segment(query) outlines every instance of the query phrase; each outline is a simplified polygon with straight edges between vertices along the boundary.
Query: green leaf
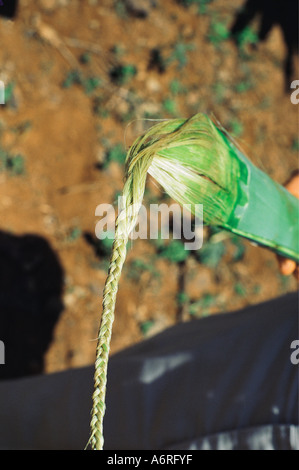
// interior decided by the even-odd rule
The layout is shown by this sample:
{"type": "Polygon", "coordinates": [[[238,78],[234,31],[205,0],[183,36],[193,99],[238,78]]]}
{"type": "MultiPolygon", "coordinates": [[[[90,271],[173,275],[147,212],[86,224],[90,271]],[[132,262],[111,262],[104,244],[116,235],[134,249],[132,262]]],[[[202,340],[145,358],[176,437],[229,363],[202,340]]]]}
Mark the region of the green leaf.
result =
{"type": "Polygon", "coordinates": [[[237,295],[244,296],[246,295],[246,287],[240,282],[239,282],[235,284],[234,289],[234,290],[237,295]]]}
{"type": "Polygon", "coordinates": [[[246,248],[241,237],[234,237],[232,238],[231,239],[231,243],[235,246],[235,250],[233,254],[233,261],[237,261],[241,260],[244,256],[246,249],[246,248]]]}
{"type": "Polygon", "coordinates": [[[258,35],[250,26],[246,26],[243,30],[236,34],[236,41],[239,47],[242,49],[249,44],[256,44],[258,41],[258,35]]]}
{"type": "Polygon", "coordinates": [[[4,97],[4,103],[7,105],[11,104],[10,103],[13,99],[15,84],[13,81],[9,83],[5,86],[4,97]]]}
{"type": "Polygon", "coordinates": [[[197,301],[190,304],[189,309],[189,314],[191,315],[198,316],[202,317],[208,315],[208,312],[209,308],[213,305],[214,301],[214,297],[210,294],[205,294],[202,298],[197,301]]]}
{"type": "Polygon", "coordinates": [[[177,294],[177,301],[179,305],[181,305],[187,303],[189,301],[189,297],[188,294],[182,291],[177,294]]]}
{"type": "Polygon", "coordinates": [[[126,156],[126,152],[121,144],[116,144],[116,145],[109,149],[106,154],[106,164],[105,166],[111,162],[116,162],[121,165],[123,165],[125,161],[126,156]]]}
{"type": "Polygon", "coordinates": [[[208,242],[203,244],[202,248],[198,251],[198,256],[201,263],[208,266],[209,267],[214,268],[218,265],[226,251],[225,246],[223,242],[214,243],[210,243],[208,242]]]}
{"type": "Polygon", "coordinates": [[[211,23],[207,37],[215,46],[217,46],[222,42],[226,40],[230,37],[230,32],[227,25],[224,23],[220,21],[215,21],[215,20],[211,23]]]}
{"type": "Polygon", "coordinates": [[[140,324],[140,329],[144,337],[145,336],[146,336],[152,328],[154,324],[154,321],[152,320],[148,320],[141,323],[140,324]]]}
{"type": "Polygon", "coordinates": [[[176,112],[176,105],[175,101],[169,98],[166,98],[163,103],[163,107],[165,111],[169,114],[174,115],[176,112]]]}
{"type": "Polygon", "coordinates": [[[137,71],[137,69],[135,65],[131,64],[123,65],[124,64],[120,64],[115,66],[110,70],[110,77],[112,81],[119,85],[123,85],[125,84],[136,75],[137,71]]]}
{"type": "Polygon", "coordinates": [[[23,156],[19,154],[15,155],[9,153],[3,149],[1,149],[0,152],[0,171],[6,171],[13,175],[18,176],[24,174],[25,170],[25,160],[23,156]]]}
{"type": "Polygon", "coordinates": [[[172,240],[167,246],[163,247],[160,251],[160,255],[165,258],[166,258],[170,261],[176,263],[181,262],[186,260],[189,255],[189,251],[185,249],[183,243],[179,240],[172,240]]]}
{"type": "Polygon", "coordinates": [[[101,79],[98,77],[88,77],[84,82],[84,88],[86,93],[89,94],[90,94],[97,88],[101,85],[101,79]]]}
{"type": "Polygon", "coordinates": [[[80,71],[76,70],[69,71],[65,79],[62,84],[62,87],[65,88],[69,88],[73,85],[75,84],[79,85],[82,84],[83,80],[80,71]]]}

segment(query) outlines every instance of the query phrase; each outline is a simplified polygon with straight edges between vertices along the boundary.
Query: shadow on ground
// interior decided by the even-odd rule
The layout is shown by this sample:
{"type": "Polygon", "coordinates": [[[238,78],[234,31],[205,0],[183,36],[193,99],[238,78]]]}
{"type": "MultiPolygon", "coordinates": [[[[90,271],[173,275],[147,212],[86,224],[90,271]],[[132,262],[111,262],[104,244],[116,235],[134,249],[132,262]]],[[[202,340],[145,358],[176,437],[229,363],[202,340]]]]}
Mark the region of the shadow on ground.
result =
{"type": "Polygon", "coordinates": [[[63,271],[57,257],[46,240],[39,236],[29,234],[22,236],[17,236],[4,232],[0,232],[0,338],[5,346],[5,364],[0,366],[0,379],[14,378],[28,375],[39,374],[43,372],[45,354],[51,341],[54,327],[63,309],[62,299],[63,279],[63,271]]]}

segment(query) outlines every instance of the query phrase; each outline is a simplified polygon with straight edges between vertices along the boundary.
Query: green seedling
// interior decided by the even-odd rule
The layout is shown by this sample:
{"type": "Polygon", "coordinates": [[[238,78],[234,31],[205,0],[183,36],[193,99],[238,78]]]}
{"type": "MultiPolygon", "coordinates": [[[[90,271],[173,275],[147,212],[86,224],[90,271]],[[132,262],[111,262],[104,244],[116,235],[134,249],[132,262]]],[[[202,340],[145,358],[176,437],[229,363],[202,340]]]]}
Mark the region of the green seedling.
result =
{"type": "Polygon", "coordinates": [[[163,102],[163,104],[162,105],[165,112],[170,115],[175,115],[176,113],[176,104],[174,100],[170,98],[166,98],[163,102]]]}
{"type": "Polygon", "coordinates": [[[159,277],[160,275],[159,271],[156,268],[152,263],[145,261],[141,258],[137,258],[132,260],[129,266],[128,272],[127,276],[132,279],[136,281],[140,279],[141,274],[146,271],[150,273],[152,277],[159,277]]]}
{"type": "Polygon", "coordinates": [[[108,111],[105,107],[103,98],[100,96],[94,96],[93,98],[92,105],[92,109],[94,114],[99,117],[103,118],[107,118],[109,115],[109,109],[108,111]]]}
{"type": "Polygon", "coordinates": [[[67,241],[72,242],[73,242],[80,238],[82,234],[82,231],[80,227],[72,227],[67,236],[67,241]]]}
{"type": "Polygon", "coordinates": [[[176,61],[178,64],[178,69],[180,69],[184,68],[187,64],[188,60],[187,53],[195,48],[192,44],[186,44],[180,41],[175,44],[175,45],[172,53],[168,60],[169,63],[176,61]]]}
{"type": "Polygon", "coordinates": [[[69,88],[74,85],[78,85],[82,87],[84,89],[85,93],[89,95],[90,94],[101,85],[101,79],[98,77],[92,76],[85,78],[83,76],[81,72],[77,70],[73,70],[69,72],[68,73],[65,79],[62,84],[63,89],[64,88],[69,88]]]}
{"type": "Polygon", "coordinates": [[[292,145],[292,147],[291,147],[294,152],[299,152],[299,138],[297,137],[296,136],[293,140],[292,145]]]}
{"type": "Polygon", "coordinates": [[[246,79],[240,82],[235,85],[235,91],[238,93],[244,93],[248,91],[253,88],[253,84],[251,80],[246,80],[246,79]]]}
{"type": "Polygon", "coordinates": [[[81,85],[83,81],[82,74],[77,70],[72,70],[68,72],[68,73],[62,84],[62,87],[65,88],[69,88],[74,85],[81,85]]]}
{"type": "Polygon", "coordinates": [[[231,133],[233,137],[240,137],[243,133],[244,129],[242,124],[239,120],[235,119],[231,119],[228,124],[228,128],[231,133]]]}
{"type": "Polygon", "coordinates": [[[198,6],[198,14],[204,14],[207,12],[207,8],[208,4],[212,2],[214,0],[178,0],[179,3],[183,4],[183,6],[188,7],[194,5],[198,6]]]}
{"type": "Polygon", "coordinates": [[[182,291],[177,294],[177,302],[180,306],[184,305],[190,301],[188,294],[183,291],[182,291]]]}
{"type": "Polygon", "coordinates": [[[154,325],[154,320],[146,320],[148,321],[141,322],[139,326],[142,334],[143,336],[147,336],[154,325]]]}
{"type": "Polygon", "coordinates": [[[210,42],[216,47],[217,47],[223,42],[230,38],[230,32],[227,25],[223,22],[218,20],[213,20],[210,25],[209,31],[207,37],[210,42]]]}
{"type": "Polygon", "coordinates": [[[209,309],[213,304],[215,300],[213,296],[210,294],[204,294],[202,298],[197,301],[193,302],[189,305],[189,314],[192,316],[203,317],[208,315],[209,313],[209,309]]]}
{"type": "Polygon", "coordinates": [[[91,61],[91,56],[88,52],[84,52],[84,53],[80,55],[79,60],[81,64],[86,65],[90,63],[91,61]]]}
{"type": "Polygon", "coordinates": [[[234,290],[236,294],[242,297],[244,297],[246,294],[246,288],[241,282],[237,282],[234,286],[234,290]]]}
{"type": "Polygon", "coordinates": [[[14,94],[15,88],[15,82],[11,81],[5,87],[4,96],[4,100],[5,106],[12,107],[14,107],[15,103],[15,98],[14,94]]]}
{"type": "Polygon", "coordinates": [[[101,79],[98,77],[88,77],[83,83],[84,89],[86,94],[90,95],[91,94],[99,87],[101,86],[101,79]]]}
{"type": "Polygon", "coordinates": [[[215,97],[215,102],[218,104],[222,104],[225,98],[226,88],[226,87],[222,82],[218,82],[212,85],[213,94],[215,97]]]}
{"type": "Polygon", "coordinates": [[[120,0],[116,0],[114,4],[115,11],[118,17],[122,19],[126,19],[127,17],[127,11],[126,6],[124,2],[120,0]]]}
{"type": "Polygon", "coordinates": [[[19,135],[23,135],[24,134],[29,130],[30,130],[32,126],[32,122],[28,120],[20,123],[11,128],[11,131],[19,135]]]}
{"type": "Polygon", "coordinates": [[[257,44],[259,39],[257,34],[251,26],[246,26],[244,29],[235,35],[235,39],[241,53],[246,53],[248,46],[257,44]]]}
{"type": "Polygon", "coordinates": [[[0,171],[6,171],[13,176],[16,176],[23,175],[25,171],[25,161],[24,157],[20,154],[13,155],[2,149],[0,149],[0,171]]]}
{"type": "Polygon", "coordinates": [[[116,144],[116,145],[110,148],[106,153],[104,167],[107,168],[111,162],[116,162],[120,165],[122,166],[124,164],[126,156],[126,152],[121,144],[116,144]]]}
{"type": "Polygon", "coordinates": [[[171,93],[171,94],[175,96],[181,94],[185,94],[187,91],[186,87],[183,85],[181,83],[178,79],[174,79],[170,82],[169,89],[171,93]]]}
{"type": "Polygon", "coordinates": [[[135,65],[131,64],[123,65],[122,63],[111,68],[109,74],[112,81],[113,82],[118,85],[123,85],[125,84],[135,76],[137,72],[137,69],[135,65]]]}
{"type": "Polygon", "coordinates": [[[243,241],[240,237],[234,236],[230,239],[230,240],[232,244],[233,244],[235,249],[233,255],[232,259],[234,262],[242,260],[244,256],[246,249],[246,248],[243,241]]]}
{"type": "Polygon", "coordinates": [[[190,251],[186,250],[183,244],[180,240],[171,240],[168,244],[160,248],[159,255],[164,258],[168,259],[170,262],[174,263],[178,263],[182,262],[186,260],[190,253],[190,251]]]}
{"type": "Polygon", "coordinates": [[[225,244],[221,241],[217,243],[213,243],[208,241],[209,242],[204,242],[202,248],[198,251],[197,258],[198,256],[200,262],[205,265],[211,268],[215,268],[220,262],[226,251],[225,244]]]}

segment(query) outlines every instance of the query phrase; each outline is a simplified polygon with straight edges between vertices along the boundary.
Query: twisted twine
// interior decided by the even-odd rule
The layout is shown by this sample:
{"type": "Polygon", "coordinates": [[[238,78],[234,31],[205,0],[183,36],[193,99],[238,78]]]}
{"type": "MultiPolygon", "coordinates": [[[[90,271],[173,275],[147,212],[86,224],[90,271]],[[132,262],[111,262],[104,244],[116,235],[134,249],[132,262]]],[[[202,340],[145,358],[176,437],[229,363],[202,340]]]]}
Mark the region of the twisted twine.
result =
{"type": "Polygon", "coordinates": [[[112,256],[110,262],[110,267],[103,294],[103,310],[98,340],[96,355],[94,381],[93,406],[91,424],[92,431],[90,441],[92,449],[99,450],[103,448],[103,422],[105,410],[105,400],[107,376],[107,372],[108,360],[114,315],[115,306],[119,280],[121,275],[122,268],[126,255],[126,244],[125,240],[114,240],[112,256]]]}
{"type": "Polygon", "coordinates": [[[151,161],[151,156],[147,154],[147,158],[138,158],[132,161],[132,156],[136,151],[136,145],[131,148],[127,158],[126,175],[126,181],[124,186],[122,200],[119,214],[116,221],[115,239],[113,244],[108,273],[104,289],[102,306],[103,308],[96,352],[93,401],[92,414],[90,426],[91,428],[91,435],[88,443],[93,450],[102,450],[104,445],[103,430],[103,422],[105,411],[105,402],[108,362],[111,338],[113,325],[117,291],[122,269],[126,256],[126,247],[129,236],[136,224],[138,219],[138,215],[143,198],[147,171],[151,161]]]}

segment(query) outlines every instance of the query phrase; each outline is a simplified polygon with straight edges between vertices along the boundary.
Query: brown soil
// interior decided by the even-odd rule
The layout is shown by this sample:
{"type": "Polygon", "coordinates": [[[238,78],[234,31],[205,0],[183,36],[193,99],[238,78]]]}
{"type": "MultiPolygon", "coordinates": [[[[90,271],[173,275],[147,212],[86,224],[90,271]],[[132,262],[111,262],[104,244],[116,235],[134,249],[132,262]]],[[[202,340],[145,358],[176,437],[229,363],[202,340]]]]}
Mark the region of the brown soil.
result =
{"type": "MultiPolygon", "coordinates": [[[[9,375],[57,371],[93,363],[101,310],[101,295],[106,276],[107,256],[98,256],[89,240],[93,237],[96,223],[95,209],[99,203],[112,203],[123,185],[123,166],[114,161],[105,168],[100,167],[106,151],[117,143],[128,146],[146,123],[133,121],[147,116],[156,117],[189,116],[197,112],[211,112],[231,132],[237,131],[236,123],[241,123],[244,132],[236,137],[252,160],[278,182],[283,183],[298,166],[298,107],[290,102],[290,92],[286,91],[284,63],[289,47],[278,24],[273,25],[267,38],[253,47],[247,46],[243,56],[233,39],[223,39],[218,44],[206,38],[214,21],[232,25],[243,0],[215,1],[208,3],[206,13],[197,14],[197,4],[187,8],[175,0],[159,0],[155,8],[145,1],[146,18],[137,18],[118,1],[22,0],[14,20],[0,19],[0,78],[7,84],[14,82],[13,95],[8,104],[0,107],[1,147],[13,155],[22,154],[26,170],[17,176],[7,170],[0,172],[0,208],[3,261],[1,272],[3,282],[9,278],[1,311],[2,319],[0,335],[9,350],[17,341],[22,354],[28,353],[28,366],[9,375]],[[61,86],[74,67],[85,77],[100,77],[101,85],[88,94],[81,84],[61,86]],[[135,65],[137,73],[126,82],[119,84],[111,82],[111,72],[119,63],[135,65]],[[41,298],[33,313],[27,305],[39,294],[41,298]],[[170,92],[175,79],[180,83],[181,92],[170,92]],[[182,63],[179,46],[185,48],[186,63],[182,63]],[[24,236],[32,234],[29,252],[24,236]],[[79,62],[83,53],[88,53],[88,63],[79,62]],[[56,286],[60,268],[62,272],[60,283],[56,286]],[[99,103],[100,109],[95,113],[95,103],[99,103]],[[55,258],[48,260],[48,251],[55,258]],[[2,332],[10,330],[9,337],[2,332]]],[[[199,304],[197,316],[234,310],[272,298],[297,288],[295,279],[280,276],[276,257],[273,253],[244,241],[244,256],[236,256],[236,245],[228,238],[222,241],[226,251],[214,268],[201,262],[191,254],[184,265],[156,256],[156,247],[148,240],[137,240],[129,251],[119,290],[111,349],[113,353],[180,321],[192,321],[189,307],[204,298],[207,303],[199,304]],[[150,267],[134,274],[130,266],[140,259],[150,267]],[[178,305],[178,294],[183,292],[185,301],[178,305]]],[[[149,183],[148,197],[162,197],[154,185],[149,183]]],[[[294,66],[293,79],[298,73],[297,57],[293,57],[294,66]]],[[[206,230],[206,240],[212,235],[206,230]]]]}

